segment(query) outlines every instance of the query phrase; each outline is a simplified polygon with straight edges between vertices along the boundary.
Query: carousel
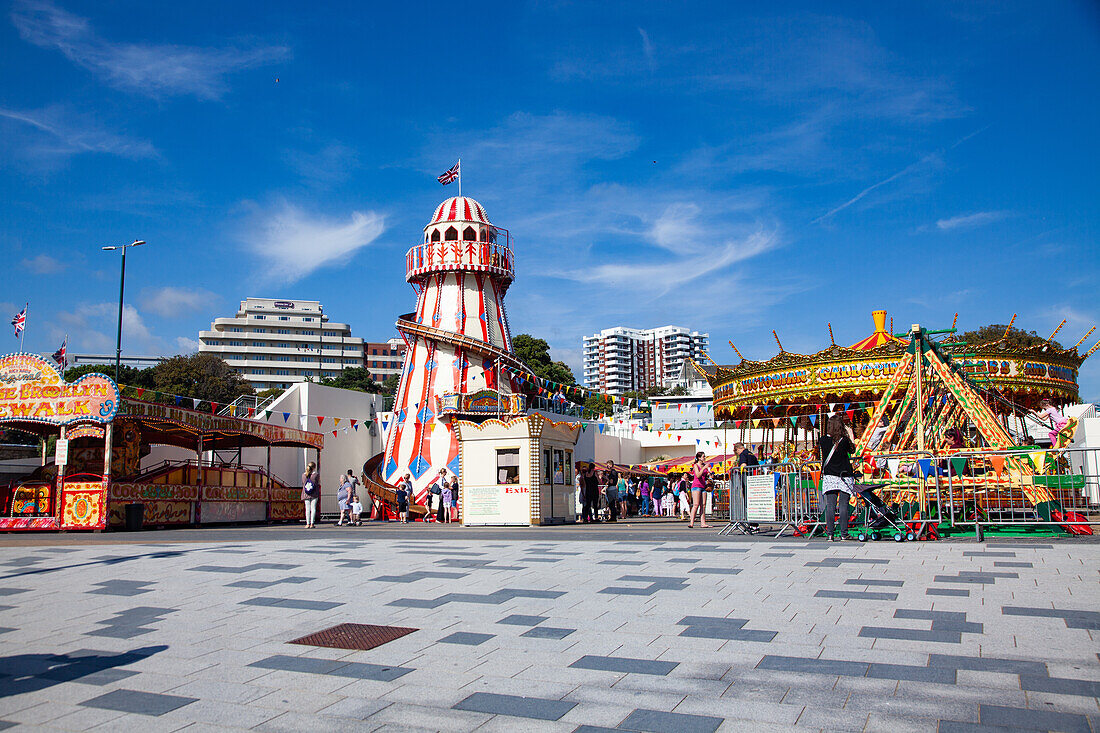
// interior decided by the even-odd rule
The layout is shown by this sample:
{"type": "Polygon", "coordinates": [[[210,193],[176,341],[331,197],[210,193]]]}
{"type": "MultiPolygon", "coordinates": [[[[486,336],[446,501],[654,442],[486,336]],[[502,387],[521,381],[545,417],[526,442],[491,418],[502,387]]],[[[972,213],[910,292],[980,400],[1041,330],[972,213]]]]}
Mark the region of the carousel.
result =
{"type": "MultiPolygon", "coordinates": [[[[910,334],[894,334],[887,330],[887,311],[873,311],[874,333],[849,346],[836,345],[829,325],[831,345],[810,355],[786,352],[773,330],[780,353],[764,362],[745,359],[731,342],[741,362],[731,365],[694,365],[712,386],[715,419],[731,421],[734,428],[742,430],[741,441],[752,427],[771,428],[766,444],[809,449],[829,412],[846,411],[859,430],[869,422],[869,410],[881,397],[902,364],[911,344],[910,334]]],[[[1007,430],[1029,409],[1035,409],[1044,397],[1061,406],[1079,401],[1077,378],[1081,363],[1096,350],[1095,346],[1083,355],[1077,352],[1084,338],[1066,350],[1050,342],[1024,347],[1009,345],[1006,335],[998,340],[979,343],[962,343],[951,328],[936,346],[981,387],[993,412],[1007,430]]]]}
{"type": "Polygon", "coordinates": [[[123,526],[138,506],[143,526],[161,526],[302,519],[304,512],[299,490],[270,474],[271,447],[314,449],[319,457],[324,438],[321,434],[122,396],[115,382],[103,374],[89,374],[67,384],[52,364],[34,354],[13,354],[0,358],[0,428],[37,436],[42,446],[42,465],[29,474],[0,487],[0,531],[99,529],[123,526]],[[155,446],[172,446],[194,451],[194,459],[178,459],[142,464],[155,446]],[[267,466],[244,466],[239,459],[241,447],[267,447],[267,466]],[[203,457],[235,452],[238,460],[211,460],[203,457]]]}

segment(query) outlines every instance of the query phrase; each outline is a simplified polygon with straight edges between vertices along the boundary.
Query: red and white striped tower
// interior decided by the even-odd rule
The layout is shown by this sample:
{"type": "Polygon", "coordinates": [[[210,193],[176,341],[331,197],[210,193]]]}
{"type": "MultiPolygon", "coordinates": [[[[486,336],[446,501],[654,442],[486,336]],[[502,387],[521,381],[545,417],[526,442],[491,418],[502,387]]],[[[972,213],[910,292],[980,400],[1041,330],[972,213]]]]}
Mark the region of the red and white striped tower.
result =
{"type": "Polygon", "coordinates": [[[517,364],[511,353],[511,335],[504,307],[504,294],[514,278],[513,253],[508,232],[491,224],[482,206],[470,197],[451,197],[438,206],[424,233],[423,241],[407,251],[407,280],[418,293],[416,311],[397,320],[397,327],[408,345],[381,468],[382,478],[392,486],[407,472],[412,476],[415,500],[423,504],[428,488],[444,466],[455,476],[459,471],[459,444],[449,420],[438,418],[443,395],[468,395],[489,389],[510,396],[513,387],[507,377],[498,381],[499,367],[517,364]]]}

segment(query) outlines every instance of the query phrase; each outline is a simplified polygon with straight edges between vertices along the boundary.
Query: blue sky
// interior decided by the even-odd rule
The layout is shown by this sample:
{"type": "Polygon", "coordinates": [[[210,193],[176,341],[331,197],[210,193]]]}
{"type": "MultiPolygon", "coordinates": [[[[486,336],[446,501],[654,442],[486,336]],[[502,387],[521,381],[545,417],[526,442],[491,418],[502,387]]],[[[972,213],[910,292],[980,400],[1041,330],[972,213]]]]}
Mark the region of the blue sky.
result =
{"type": "MultiPolygon", "coordinates": [[[[403,280],[404,251],[416,242],[436,203],[457,191],[434,180],[461,155],[464,186],[517,241],[517,280],[507,298],[513,330],[547,338],[557,356],[578,368],[581,336],[605,327],[679,325],[710,331],[714,359],[733,362],[728,338],[750,359],[774,355],[773,327],[789,351],[811,352],[828,344],[827,321],[844,344],[871,332],[870,311],[885,307],[898,323],[948,327],[956,310],[962,327],[1009,320],[1045,335],[1067,317],[1060,339],[1073,343],[1098,321],[1100,11],[1094,3],[544,3],[456,4],[18,2],[0,15],[0,246],[8,259],[0,312],[31,304],[26,348],[51,353],[67,332],[73,352],[113,349],[119,261],[101,245],[147,239],[127,260],[126,352],[171,354],[194,348],[197,332],[248,296],[320,299],[332,317],[370,340],[393,336],[393,318],[411,309],[415,297],[403,280]]],[[[1081,370],[1082,396],[1100,400],[1100,355],[1081,370]]]]}

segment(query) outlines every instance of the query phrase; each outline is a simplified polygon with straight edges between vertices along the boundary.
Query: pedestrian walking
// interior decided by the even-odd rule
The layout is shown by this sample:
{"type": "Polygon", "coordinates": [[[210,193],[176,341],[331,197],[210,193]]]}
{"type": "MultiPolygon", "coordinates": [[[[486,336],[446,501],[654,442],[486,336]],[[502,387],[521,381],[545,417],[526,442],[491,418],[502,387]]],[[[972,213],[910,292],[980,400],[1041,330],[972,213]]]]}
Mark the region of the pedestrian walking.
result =
{"type": "MultiPolygon", "coordinates": [[[[345,526],[345,520],[349,518],[350,501],[353,490],[353,484],[355,477],[351,475],[350,468],[347,473],[341,477],[340,484],[337,493],[338,506],[340,513],[337,524],[337,526],[345,526]]],[[[346,523],[350,524],[350,520],[346,523]]]]}
{"type": "Polygon", "coordinates": [[[608,522],[616,522],[617,520],[619,505],[619,488],[620,478],[618,473],[615,469],[615,465],[612,461],[608,461],[604,473],[605,487],[604,491],[608,506],[608,522]]]}
{"type": "Polygon", "coordinates": [[[301,497],[304,503],[305,510],[306,528],[314,528],[320,494],[320,478],[316,468],[316,463],[310,462],[302,476],[302,492],[301,497]]]}
{"type": "Polygon", "coordinates": [[[587,465],[584,470],[584,490],[582,514],[582,521],[587,523],[600,521],[598,515],[600,500],[599,479],[594,462],[587,465]]]}
{"type": "Polygon", "coordinates": [[[353,493],[351,497],[350,509],[351,515],[351,524],[358,526],[362,526],[361,515],[363,511],[363,506],[357,494],[353,493]]]}
{"type": "Polygon", "coordinates": [[[836,541],[833,535],[834,527],[834,516],[839,506],[840,514],[840,540],[854,540],[848,534],[848,525],[850,514],[850,499],[855,493],[855,480],[850,457],[855,445],[855,439],[852,429],[839,414],[835,414],[828,419],[825,436],[819,439],[818,447],[822,463],[821,489],[825,500],[826,532],[828,541],[836,541]]]}
{"type": "Polygon", "coordinates": [[[706,510],[703,501],[703,494],[706,488],[706,482],[709,475],[709,470],[705,462],[705,453],[701,451],[696,454],[691,470],[692,478],[691,490],[692,504],[689,516],[689,528],[693,528],[696,515],[700,515],[701,522],[700,526],[704,528],[709,527],[706,523],[706,510]]]}

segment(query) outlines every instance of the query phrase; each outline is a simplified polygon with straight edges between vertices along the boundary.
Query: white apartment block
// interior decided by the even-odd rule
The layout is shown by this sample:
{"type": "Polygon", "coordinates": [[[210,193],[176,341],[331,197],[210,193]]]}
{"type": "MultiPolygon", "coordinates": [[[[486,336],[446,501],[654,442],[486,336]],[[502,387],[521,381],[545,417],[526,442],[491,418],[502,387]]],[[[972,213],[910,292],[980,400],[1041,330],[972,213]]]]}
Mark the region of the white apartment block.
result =
{"type": "Polygon", "coordinates": [[[709,344],[709,335],[681,327],[666,326],[652,329],[636,329],[621,327],[606,329],[597,334],[583,338],[583,381],[589,388],[615,395],[667,385],[680,377],[682,365],[689,356],[700,362],[709,344]]]}
{"type": "Polygon", "coordinates": [[[240,307],[235,317],[215,318],[209,331],[199,331],[200,352],[217,354],[236,370],[258,390],[289,387],[292,383],[337,376],[341,369],[364,366],[364,338],[352,337],[349,324],[330,322],[319,301],[294,301],[250,297],[240,303],[240,307]]]}

